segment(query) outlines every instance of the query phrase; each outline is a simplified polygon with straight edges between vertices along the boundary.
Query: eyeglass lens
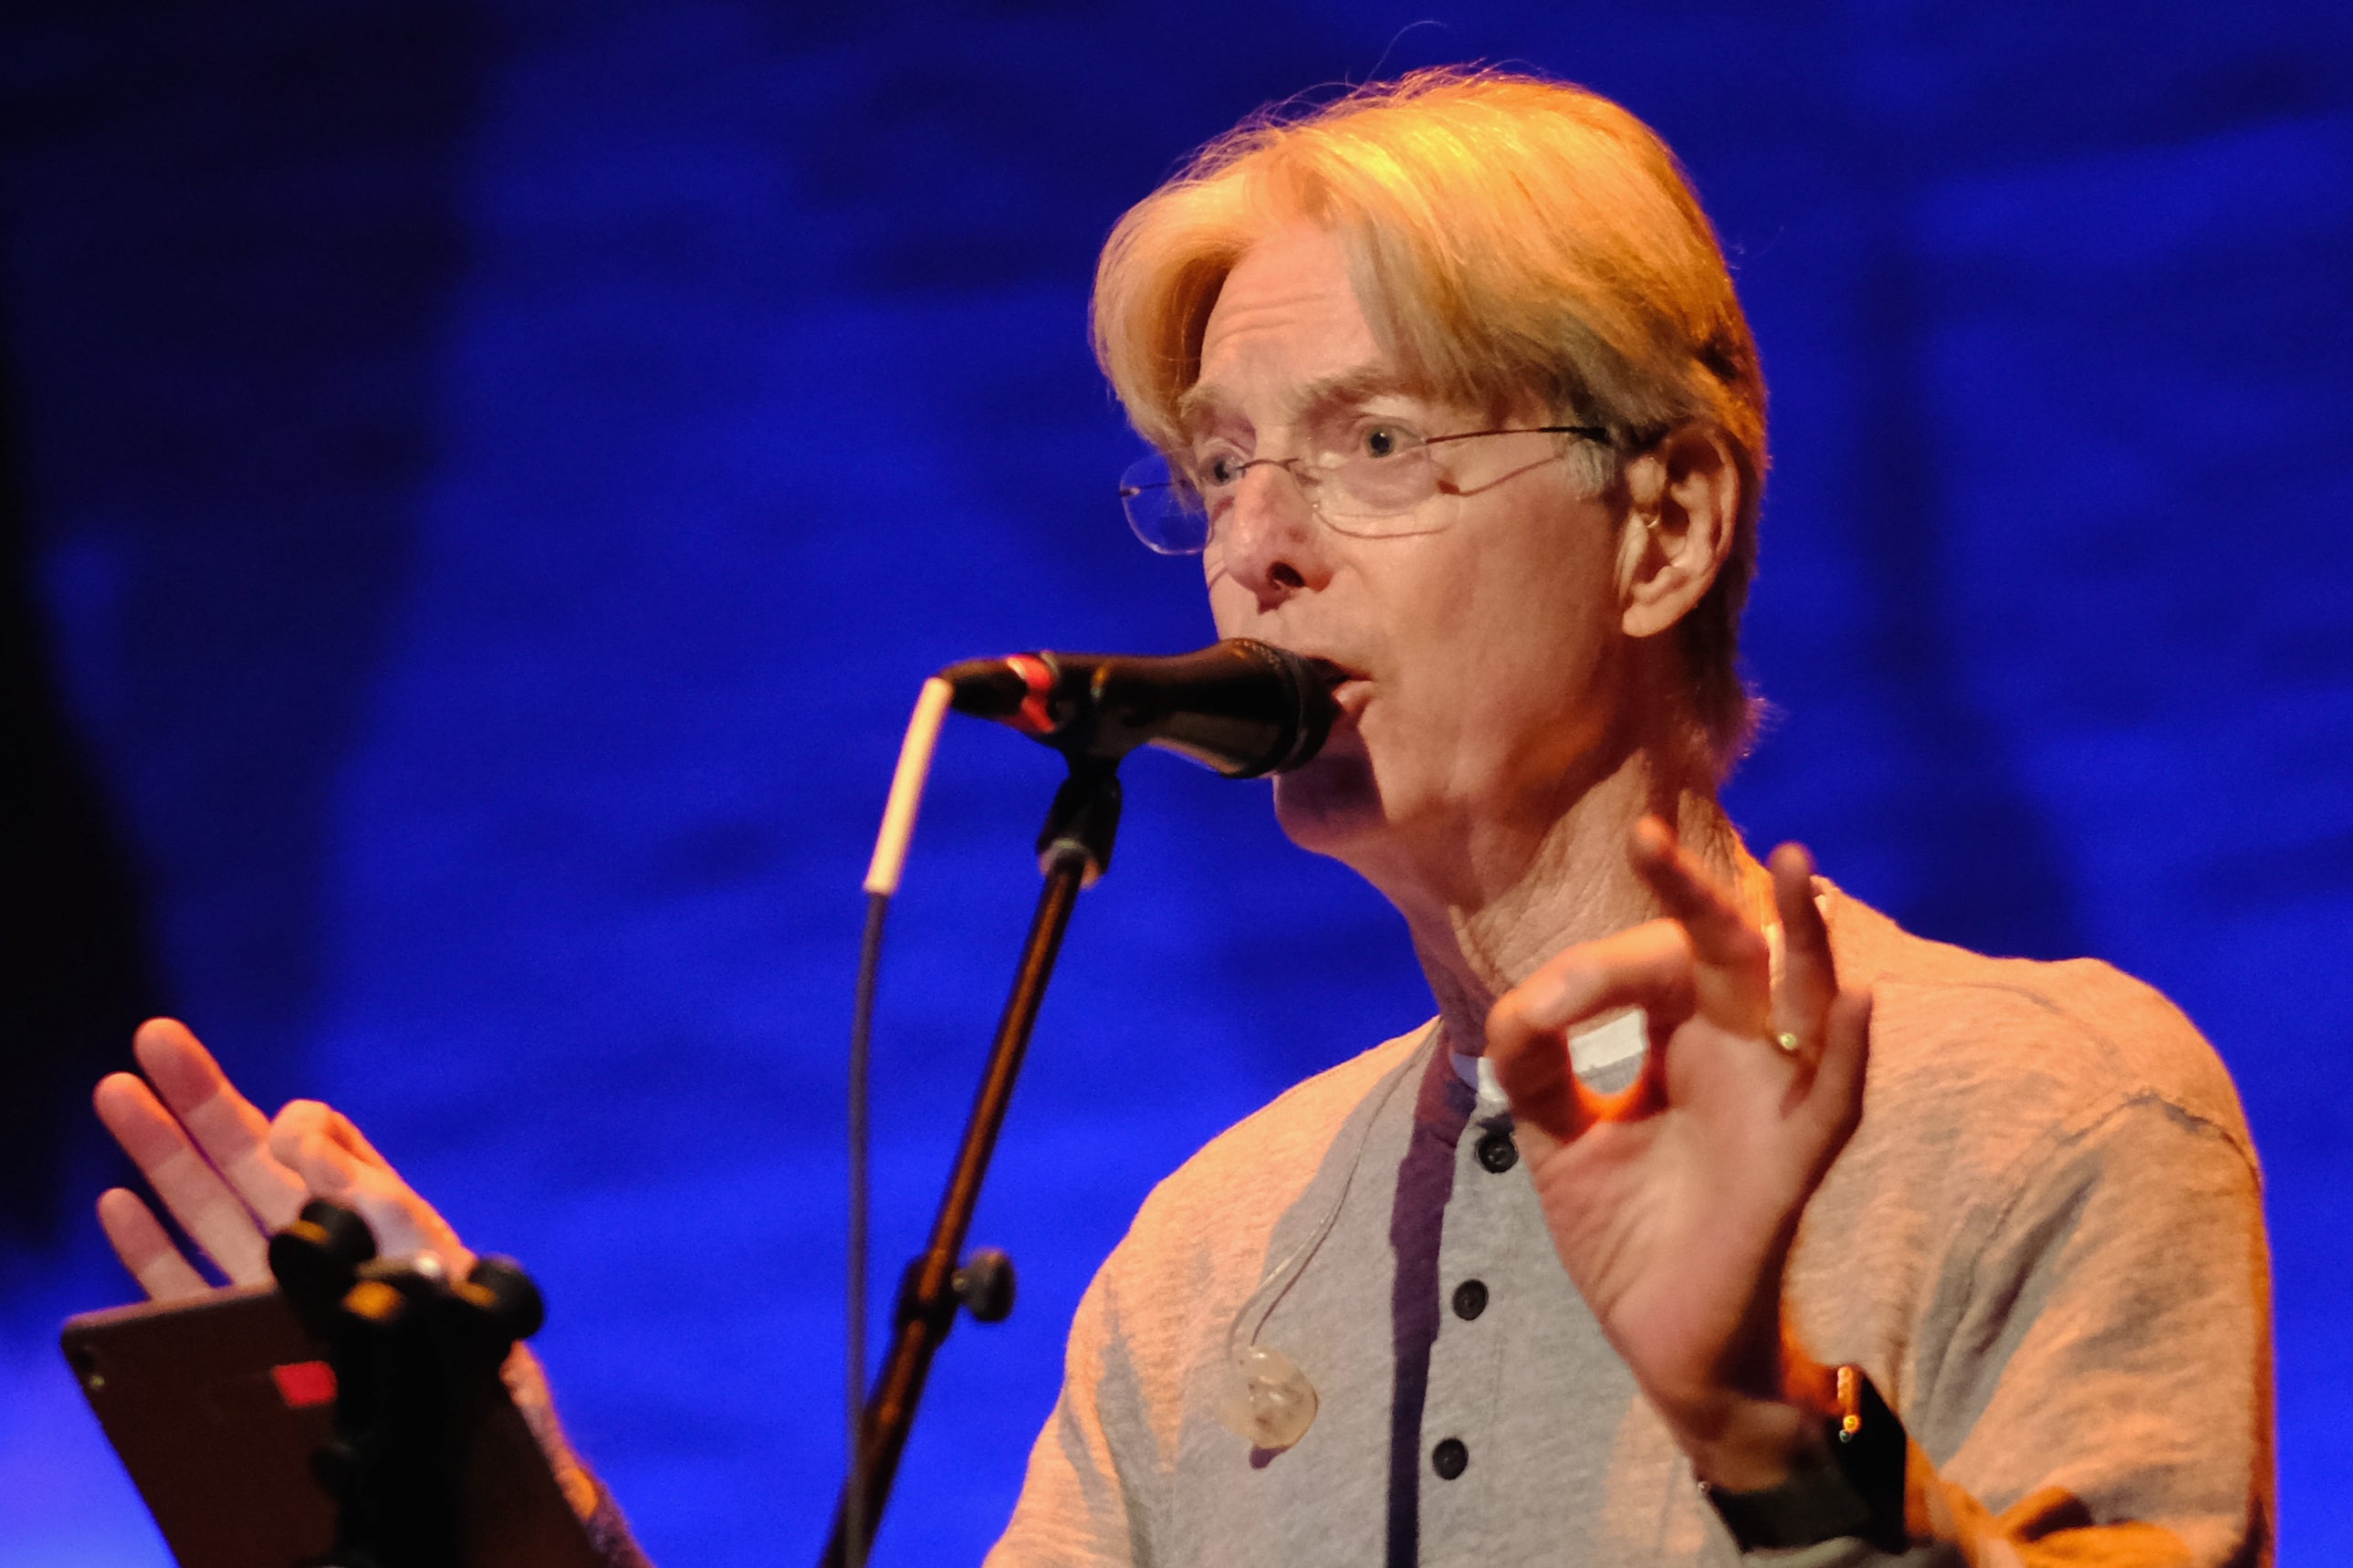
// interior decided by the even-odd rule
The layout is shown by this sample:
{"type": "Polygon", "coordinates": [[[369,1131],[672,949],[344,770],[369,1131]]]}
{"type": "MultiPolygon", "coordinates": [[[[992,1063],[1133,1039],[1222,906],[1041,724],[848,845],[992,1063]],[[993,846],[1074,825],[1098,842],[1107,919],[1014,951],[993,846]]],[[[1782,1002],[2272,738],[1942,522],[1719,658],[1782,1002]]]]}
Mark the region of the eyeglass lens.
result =
{"type": "MultiPolygon", "coordinates": [[[[1388,531],[1383,525],[1413,512],[1438,491],[1439,469],[1426,446],[1418,444],[1388,456],[1354,455],[1282,463],[1299,481],[1325,523],[1338,531],[1375,537],[1388,531]]],[[[1121,477],[1120,494],[1131,529],[1146,546],[1163,554],[1193,554],[1207,549],[1212,521],[1199,489],[1173,471],[1163,455],[1155,452],[1133,464],[1121,477]]],[[[1565,426],[1469,433],[1473,436],[1547,436],[1570,433],[1565,426]]],[[[1229,492],[1251,462],[1223,464],[1229,492]]]]}

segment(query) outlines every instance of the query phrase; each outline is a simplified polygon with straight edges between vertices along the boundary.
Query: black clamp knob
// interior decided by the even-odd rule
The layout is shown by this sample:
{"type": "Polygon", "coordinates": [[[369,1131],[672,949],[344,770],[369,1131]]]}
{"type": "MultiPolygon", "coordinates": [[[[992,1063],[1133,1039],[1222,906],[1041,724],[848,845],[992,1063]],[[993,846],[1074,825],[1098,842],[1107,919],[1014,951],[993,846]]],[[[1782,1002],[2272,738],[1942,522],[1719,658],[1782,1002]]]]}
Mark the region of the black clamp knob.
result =
{"type": "Polygon", "coordinates": [[[953,1276],[952,1289],[974,1320],[986,1323],[1000,1322],[1009,1316],[1016,1300],[1016,1275],[1012,1260],[1005,1252],[995,1248],[982,1248],[973,1252],[953,1276]]]}
{"type": "Polygon", "coordinates": [[[924,1288],[931,1255],[919,1255],[908,1263],[902,1277],[895,1314],[898,1328],[920,1318],[934,1323],[937,1334],[943,1338],[960,1307],[981,1323],[1004,1321],[1013,1309],[1016,1292],[1015,1270],[1009,1256],[996,1248],[979,1248],[968,1256],[965,1263],[948,1273],[945,1283],[935,1294],[927,1294],[924,1288]]]}

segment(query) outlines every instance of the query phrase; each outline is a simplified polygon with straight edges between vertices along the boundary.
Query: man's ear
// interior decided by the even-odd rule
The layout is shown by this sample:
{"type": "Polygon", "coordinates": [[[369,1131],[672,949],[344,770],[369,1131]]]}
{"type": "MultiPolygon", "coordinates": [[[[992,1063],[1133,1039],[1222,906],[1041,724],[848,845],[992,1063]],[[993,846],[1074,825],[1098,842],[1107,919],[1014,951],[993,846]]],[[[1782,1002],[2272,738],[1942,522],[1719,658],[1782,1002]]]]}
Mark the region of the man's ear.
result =
{"type": "Polygon", "coordinates": [[[1743,498],[1741,474],[1728,442],[1715,430],[1700,425],[1681,426],[1626,465],[1621,484],[1627,510],[1620,546],[1620,573],[1622,628],[1629,637],[1649,637],[1672,627],[1705,596],[1732,549],[1743,498]]]}

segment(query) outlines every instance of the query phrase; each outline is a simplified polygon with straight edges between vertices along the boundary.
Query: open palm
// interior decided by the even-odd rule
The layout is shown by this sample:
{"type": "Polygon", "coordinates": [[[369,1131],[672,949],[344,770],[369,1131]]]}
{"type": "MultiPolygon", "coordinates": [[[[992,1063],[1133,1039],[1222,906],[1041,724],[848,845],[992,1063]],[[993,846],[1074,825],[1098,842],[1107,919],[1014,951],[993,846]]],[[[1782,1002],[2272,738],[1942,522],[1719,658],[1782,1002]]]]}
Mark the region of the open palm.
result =
{"type": "MultiPolygon", "coordinates": [[[[138,1030],[133,1050],[145,1077],[120,1071],[101,1079],[93,1095],[96,1111],[182,1229],[233,1287],[269,1281],[269,1235],[290,1222],[311,1196],[330,1199],[361,1215],[386,1257],[432,1255],[451,1278],[464,1278],[474,1258],[451,1228],[343,1114],[316,1100],[296,1100],[269,1119],[238,1090],[195,1037],[175,1020],[155,1018],[138,1030]]],[[[128,1188],[114,1188],[98,1201],[100,1223],[123,1265],[151,1297],[167,1301],[198,1297],[214,1289],[193,1259],[182,1253],[149,1205],[128,1188]]],[[[502,1367],[503,1379],[575,1510],[586,1519],[597,1508],[597,1490],[557,1425],[543,1371],[525,1345],[516,1344],[502,1367]]]]}

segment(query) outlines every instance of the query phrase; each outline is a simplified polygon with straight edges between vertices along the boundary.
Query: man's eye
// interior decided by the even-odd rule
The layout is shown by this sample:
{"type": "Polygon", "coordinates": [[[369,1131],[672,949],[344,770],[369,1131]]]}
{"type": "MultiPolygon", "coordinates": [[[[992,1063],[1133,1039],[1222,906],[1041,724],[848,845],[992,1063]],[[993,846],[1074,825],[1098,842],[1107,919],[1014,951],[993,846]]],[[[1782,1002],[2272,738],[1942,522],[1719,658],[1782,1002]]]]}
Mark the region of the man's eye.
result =
{"type": "Polygon", "coordinates": [[[1226,489],[1238,482],[1242,469],[1241,458],[1230,452],[1213,452],[1197,460],[1193,468],[1199,485],[1206,489],[1226,489]]]}
{"type": "Polygon", "coordinates": [[[1399,426],[1389,424],[1376,424],[1366,426],[1360,436],[1358,448],[1360,455],[1377,459],[1394,458],[1417,444],[1412,433],[1399,426]]]}

